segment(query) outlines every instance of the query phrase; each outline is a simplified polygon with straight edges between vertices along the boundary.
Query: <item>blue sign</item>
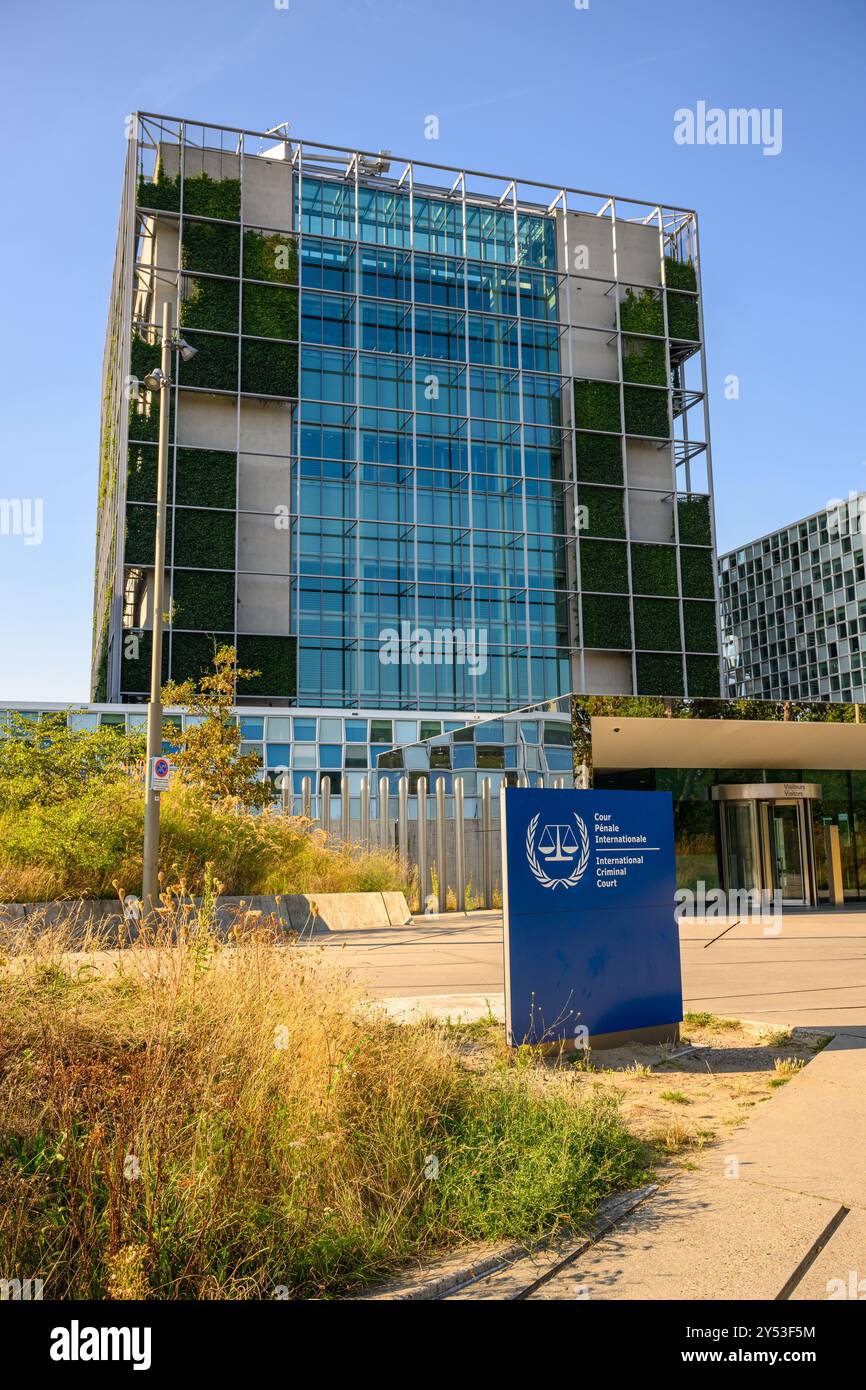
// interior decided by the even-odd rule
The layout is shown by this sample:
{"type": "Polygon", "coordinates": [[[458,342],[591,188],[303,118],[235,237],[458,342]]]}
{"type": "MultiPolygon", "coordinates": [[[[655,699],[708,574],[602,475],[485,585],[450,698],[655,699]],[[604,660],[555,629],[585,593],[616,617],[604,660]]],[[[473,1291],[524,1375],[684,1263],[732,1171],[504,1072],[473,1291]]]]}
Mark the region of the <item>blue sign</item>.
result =
{"type": "Polygon", "coordinates": [[[509,1044],[579,1038],[583,1029],[591,1036],[679,1023],[683,1014],[678,930],[675,915],[675,869],[672,797],[668,792],[573,791],[508,788],[503,793],[502,825],[506,1024],[509,1044]]]}

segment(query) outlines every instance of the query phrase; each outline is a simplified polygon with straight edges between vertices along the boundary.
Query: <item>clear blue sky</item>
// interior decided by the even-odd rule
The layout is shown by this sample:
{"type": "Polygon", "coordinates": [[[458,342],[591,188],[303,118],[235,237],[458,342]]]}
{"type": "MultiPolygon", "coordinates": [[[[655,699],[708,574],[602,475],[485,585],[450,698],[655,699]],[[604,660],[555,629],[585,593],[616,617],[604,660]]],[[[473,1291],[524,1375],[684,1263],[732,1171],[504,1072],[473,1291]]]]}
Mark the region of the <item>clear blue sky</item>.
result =
{"type": "Polygon", "coordinates": [[[126,115],[136,108],[261,129],[288,118],[296,135],[432,160],[695,207],[700,212],[719,546],[728,549],[866,485],[863,324],[865,195],[863,102],[866,5],[858,0],[704,0],[592,0],[585,11],[564,0],[292,0],[287,11],[268,0],[148,0],[147,6],[122,0],[45,1],[6,8],[2,111],[6,192],[2,237],[2,497],[44,498],[44,542],[28,548],[21,537],[0,536],[0,700],[86,699],[88,691],[101,357],[120,193],[126,115]],[[758,147],[678,145],[673,138],[675,109],[707,106],[783,108],[783,151],[769,158],[758,147]],[[424,140],[424,118],[439,116],[440,141],[424,140]],[[740,378],[740,400],[723,397],[728,373],[740,378]]]}

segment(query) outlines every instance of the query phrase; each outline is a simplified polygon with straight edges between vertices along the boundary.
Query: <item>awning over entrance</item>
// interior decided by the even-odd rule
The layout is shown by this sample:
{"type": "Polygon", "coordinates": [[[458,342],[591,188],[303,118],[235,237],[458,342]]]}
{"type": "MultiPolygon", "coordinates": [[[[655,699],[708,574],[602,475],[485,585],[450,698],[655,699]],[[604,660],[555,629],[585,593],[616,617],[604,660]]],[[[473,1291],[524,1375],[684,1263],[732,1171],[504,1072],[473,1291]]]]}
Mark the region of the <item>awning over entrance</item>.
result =
{"type": "Polygon", "coordinates": [[[866,723],[856,724],[672,718],[604,717],[591,718],[593,762],[597,770],[618,770],[648,768],[725,768],[866,770],[866,723]]]}

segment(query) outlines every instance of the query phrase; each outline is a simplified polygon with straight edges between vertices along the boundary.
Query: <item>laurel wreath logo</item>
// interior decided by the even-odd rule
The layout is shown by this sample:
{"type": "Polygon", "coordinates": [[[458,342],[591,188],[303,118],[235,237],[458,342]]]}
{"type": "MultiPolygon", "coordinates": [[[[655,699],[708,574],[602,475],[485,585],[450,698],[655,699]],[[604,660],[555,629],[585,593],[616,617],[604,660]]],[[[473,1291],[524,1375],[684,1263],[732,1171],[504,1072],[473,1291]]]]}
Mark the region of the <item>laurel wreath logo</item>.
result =
{"type": "Polygon", "coordinates": [[[568,888],[576,885],[584,875],[589,861],[589,838],[587,828],[581,817],[576,812],[574,815],[580,839],[581,851],[577,866],[569,877],[551,878],[539,863],[535,850],[535,836],[541,813],[537,813],[529,824],[526,837],[526,854],[531,871],[540,884],[546,888],[554,889],[559,886],[568,888]]]}

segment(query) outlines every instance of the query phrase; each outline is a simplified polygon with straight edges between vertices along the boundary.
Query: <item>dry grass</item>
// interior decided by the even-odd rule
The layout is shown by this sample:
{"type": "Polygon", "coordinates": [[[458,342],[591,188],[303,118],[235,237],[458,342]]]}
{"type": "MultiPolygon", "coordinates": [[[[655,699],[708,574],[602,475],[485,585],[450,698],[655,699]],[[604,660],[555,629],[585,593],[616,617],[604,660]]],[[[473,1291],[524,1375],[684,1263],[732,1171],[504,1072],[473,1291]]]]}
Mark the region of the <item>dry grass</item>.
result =
{"type": "MultiPolygon", "coordinates": [[[[391,852],[337,844],[307,821],[273,812],[250,814],[233,802],[213,802],[179,787],[163,795],[161,809],[161,862],[167,882],[182,882],[190,892],[202,891],[207,863],[228,894],[259,894],[358,891],[415,890],[412,875],[391,852]]],[[[140,789],[129,783],[99,788],[74,800],[17,807],[0,812],[0,901],[35,902],[62,899],[114,897],[119,885],[127,892],[140,893],[142,867],[143,801],[140,789]]]]}
{"type": "Polygon", "coordinates": [[[275,945],[253,931],[238,930],[226,940],[189,921],[178,921],[120,951],[106,953],[97,939],[75,942],[36,923],[16,936],[0,966],[0,1270],[4,1277],[41,1277],[47,1298],[199,1298],[330,1297],[378,1279],[408,1256],[470,1240],[530,1238],[562,1222],[580,1226],[607,1194],[642,1180],[644,1147],[627,1133],[611,1097],[550,1093],[531,1055],[509,1056],[483,1077],[467,1068],[447,1029],[398,1026],[360,999],[355,986],[317,949],[275,945]]]}

